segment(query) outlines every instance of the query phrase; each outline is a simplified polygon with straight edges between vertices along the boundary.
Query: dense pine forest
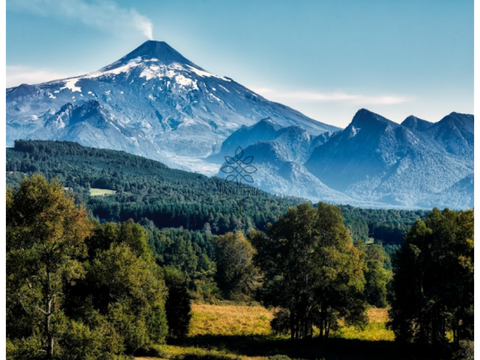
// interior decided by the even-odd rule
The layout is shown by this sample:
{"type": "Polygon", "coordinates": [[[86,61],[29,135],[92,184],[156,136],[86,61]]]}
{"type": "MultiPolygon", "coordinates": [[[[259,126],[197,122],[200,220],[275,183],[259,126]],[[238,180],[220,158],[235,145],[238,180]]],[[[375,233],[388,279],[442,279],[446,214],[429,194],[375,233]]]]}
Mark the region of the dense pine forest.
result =
{"type": "MultiPolygon", "coordinates": [[[[67,188],[72,189],[100,221],[124,221],[131,218],[136,221],[147,219],[153,222],[158,228],[171,227],[203,231],[206,227],[214,234],[221,234],[231,231],[241,230],[245,232],[252,228],[264,230],[267,223],[277,220],[289,207],[306,201],[304,199],[276,196],[260,191],[256,197],[227,195],[221,193],[221,189],[224,185],[224,180],[179,170],[171,169],[158,162],[118,151],[90,148],[69,142],[43,141],[26,141],[20,140],[15,142],[15,147],[7,150],[7,184],[16,185],[24,176],[39,172],[49,178],[58,178],[67,188]],[[90,189],[114,190],[110,196],[90,196],[90,189]]],[[[420,210],[416,211],[401,210],[361,209],[350,206],[341,206],[343,216],[354,238],[360,238],[365,241],[373,239],[387,245],[399,245],[406,230],[418,219],[424,219],[429,212],[420,210]]]]}

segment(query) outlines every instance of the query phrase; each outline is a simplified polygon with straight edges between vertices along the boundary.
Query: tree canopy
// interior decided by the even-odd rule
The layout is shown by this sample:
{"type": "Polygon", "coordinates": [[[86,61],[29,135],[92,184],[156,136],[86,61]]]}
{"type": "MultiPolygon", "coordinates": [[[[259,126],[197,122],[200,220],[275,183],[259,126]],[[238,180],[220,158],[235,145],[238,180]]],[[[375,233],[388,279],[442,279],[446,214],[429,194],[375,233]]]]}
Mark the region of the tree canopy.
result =
{"type": "Polygon", "coordinates": [[[19,336],[38,336],[41,340],[42,346],[49,359],[53,358],[56,338],[58,337],[58,323],[62,321],[61,307],[65,285],[74,283],[85,276],[85,271],[81,261],[86,255],[85,239],[90,233],[91,225],[84,207],[75,205],[73,198],[65,194],[62,186],[58,181],[48,182],[43,176],[35,175],[28,179],[24,179],[16,191],[9,189],[7,193],[7,295],[9,311],[9,332],[19,336]],[[24,323],[31,323],[33,327],[23,328],[24,323]]]}
{"type": "Polygon", "coordinates": [[[461,341],[473,341],[474,259],[474,210],[456,212],[446,209],[442,211],[434,209],[425,221],[418,220],[409,231],[401,248],[394,257],[393,299],[390,314],[392,327],[398,341],[413,341],[423,344],[432,344],[436,346],[447,346],[447,330],[452,332],[454,345],[458,347],[461,341]]]}
{"type": "MultiPolygon", "coordinates": [[[[18,188],[7,190],[7,352],[8,359],[120,359],[125,354],[132,354],[149,349],[152,344],[164,342],[167,335],[167,324],[165,305],[168,291],[164,281],[164,273],[156,263],[149,242],[148,232],[141,226],[131,221],[118,224],[107,223],[103,224],[90,220],[84,206],[75,204],[73,196],[56,180],[49,182],[39,174],[23,180],[18,188]]],[[[188,313],[190,308],[179,311],[188,313]]]]}
{"type": "Polygon", "coordinates": [[[256,230],[250,234],[253,243],[257,250],[255,261],[262,271],[264,278],[262,299],[266,305],[281,308],[277,313],[272,325],[276,330],[290,333],[291,339],[303,339],[313,336],[313,324],[319,328],[321,337],[328,337],[331,331],[338,326],[338,320],[342,318],[349,323],[359,324],[365,321],[365,304],[363,292],[365,282],[360,251],[356,249],[345,225],[339,208],[319,202],[317,210],[307,203],[291,209],[273,225],[269,226],[266,234],[256,230]]]}

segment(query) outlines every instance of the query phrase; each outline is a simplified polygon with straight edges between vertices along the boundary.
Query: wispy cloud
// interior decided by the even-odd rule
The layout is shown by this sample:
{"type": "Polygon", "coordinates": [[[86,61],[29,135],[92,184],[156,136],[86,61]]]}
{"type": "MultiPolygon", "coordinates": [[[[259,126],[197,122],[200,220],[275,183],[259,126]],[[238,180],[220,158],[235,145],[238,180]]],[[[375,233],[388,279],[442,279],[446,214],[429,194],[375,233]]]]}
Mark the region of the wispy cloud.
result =
{"type": "Polygon", "coordinates": [[[341,102],[348,103],[354,105],[390,105],[399,104],[411,101],[413,99],[407,96],[393,95],[377,95],[355,94],[340,91],[336,92],[299,91],[286,91],[286,92],[268,88],[254,88],[252,90],[263,96],[275,101],[281,101],[312,102],[322,102],[326,103],[341,102]]]}
{"type": "Polygon", "coordinates": [[[80,75],[80,73],[64,73],[48,69],[39,69],[26,66],[17,65],[13,66],[6,66],[6,88],[19,85],[23,83],[31,84],[35,84],[53,80],[60,79],[80,75]]]}
{"type": "Polygon", "coordinates": [[[89,2],[82,0],[9,0],[7,3],[7,9],[15,11],[34,13],[43,16],[51,16],[78,21],[86,25],[106,31],[115,33],[122,32],[127,32],[134,30],[140,32],[149,39],[153,39],[153,25],[150,19],[140,14],[134,8],[124,8],[120,7],[114,2],[110,0],[94,0],[89,2]]]}

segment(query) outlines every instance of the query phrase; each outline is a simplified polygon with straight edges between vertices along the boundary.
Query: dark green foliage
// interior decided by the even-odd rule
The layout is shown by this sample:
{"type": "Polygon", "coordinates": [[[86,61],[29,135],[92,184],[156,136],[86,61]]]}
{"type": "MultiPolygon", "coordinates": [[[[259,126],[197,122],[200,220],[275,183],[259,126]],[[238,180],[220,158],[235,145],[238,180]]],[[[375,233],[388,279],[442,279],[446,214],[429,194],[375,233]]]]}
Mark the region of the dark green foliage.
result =
{"type": "Polygon", "coordinates": [[[398,341],[413,341],[423,344],[432,344],[439,348],[449,346],[446,336],[447,331],[453,331],[453,345],[457,348],[462,340],[473,340],[473,305],[474,293],[473,272],[474,240],[473,234],[474,211],[470,210],[458,212],[434,209],[425,221],[417,221],[409,231],[401,248],[394,257],[393,299],[390,314],[392,327],[398,341]]]}
{"type": "Polygon", "coordinates": [[[361,239],[365,241],[370,238],[380,242],[384,245],[391,244],[401,244],[405,232],[419,219],[424,219],[428,215],[429,211],[419,210],[414,211],[390,209],[367,209],[357,208],[350,206],[341,206],[342,214],[345,219],[345,223],[351,232],[353,239],[361,239]]]}
{"type": "Polygon", "coordinates": [[[168,267],[164,267],[164,277],[168,292],[165,308],[168,325],[168,334],[170,338],[183,338],[188,335],[189,325],[191,317],[191,302],[190,297],[187,291],[187,287],[185,279],[181,272],[174,268],[168,267]]]}
{"type": "Polygon", "coordinates": [[[98,329],[92,329],[81,322],[73,321],[69,321],[66,328],[61,337],[59,344],[62,350],[61,357],[64,360],[72,360],[95,359],[99,358],[102,354],[102,335],[98,329]]]}
{"type": "Polygon", "coordinates": [[[366,256],[365,261],[365,271],[364,269],[366,283],[365,286],[365,298],[369,304],[377,307],[382,308],[387,306],[387,293],[392,276],[392,271],[388,269],[391,268],[389,257],[380,245],[372,244],[365,247],[364,251],[366,256]]]}
{"type": "Polygon", "coordinates": [[[215,264],[211,259],[214,255],[214,247],[211,241],[212,237],[202,232],[189,230],[181,228],[167,228],[159,229],[150,221],[144,219],[140,222],[145,226],[149,234],[150,245],[153,250],[157,263],[162,266],[171,266],[181,271],[189,282],[205,276],[210,277],[214,275],[215,271],[215,264]]]}
{"type": "Polygon", "coordinates": [[[65,187],[71,188],[84,201],[95,216],[102,220],[120,222],[132,219],[137,222],[144,218],[151,220],[158,227],[182,227],[192,230],[202,230],[208,222],[212,233],[219,234],[237,230],[246,231],[251,228],[264,229],[267,223],[275,220],[290,206],[296,203],[297,199],[277,197],[261,191],[259,197],[249,198],[222,194],[220,190],[225,184],[224,180],[178,170],[170,169],[158,162],[122,152],[83,147],[75,143],[47,141],[29,141],[17,140],[14,149],[7,149],[7,167],[8,183],[14,185],[25,175],[40,171],[48,178],[58,177],[65,187]],[[116,195],[108,196],[90,197],[87,191],[91,188],[103,188],[117,191],[116,195]],[[242,204],[240,209],[237,200],[242,204]]]}
{"type": "Polygon", "coordinates": [[[120,224],[92,222],[83,207],[75,204],[70,195],[66,195],[61,184],[55,181],[50,183],[38,174],[22,181],[20,188],[7,190],[7,354],[9,359],[35,359],[39,358],[62,359],[124,359],[124,355],[149,350],[152,345],[163,343],[167,335],[167,324],[165,312],[165,302],[167,291],[163,279],[163,271],[155,262],[149,243],[148,231],[131,220],[120,224]]]}
{"type": "Polygon", "coordinates": [[[45,359],[45,353],[42,342],[39,336],[32,335],[26,338],[17,338],[11,339],[7,337],[6,342],[6,360],[21,360],[25,359],[34,360],[38,360],[45,359]]]}
{"type": "Polygon", "coordinates": [[[70,289],[68,302],[66,303],[68,314],[74,318],[81,317],[84,312],[98,314],[100,321],[106,321],[113,326],[112,330],[119,339],[121,346],[127,353],[131,354],[137,351],[147,349],[154,343],[160,343],[165,340],[167,333],[167,323],[164,307],[167,290],[163,281],[163,274],[161,268],[154,262],[154,258],[148,244],[148,232],[137,224],[130,221],[120,224],[97,224],[92,236],[87,240],[90,250],[95,255],[86,263],[87,273],[86,279],[70,289]]]}
{"type": "Polygon", "coordinates": [[[19,345],[21,350],[26,345],[36,344],[41,338],[42,347],[47,359],[52,359],[58,351],[55,345],[65,321],[62,306],[65,296],[66,287],[74,284],[85,276],[85,270],[81,261],[86,255],[85,239],[90,233],[91,226],[85,208],[75,205],[72,197],[65,194],[61,185],[58,181],[49,182],[43,177],[37,174],[22,181],[18,189],[8,189],[6,200],[7,299],[7,337],[21,341],[19,345]]]}
{"type": "Polygon", "coordinates": [[[366,321],[365,314],[366,307],[363,298],[364,280],[361,252],[354,247],[348,229],[343,225],[344,221],[338,207],[320,203],[317,210],[307,203],[290,209],[278,222],[268,228],[268,235],[258,231],[251,232],[250,236],[254,245],[258,252],[254,260],[262,270],[264,277],[262,300],[266,305],[281,308],[273,325],[279,332],[286,325],[292,339],[303,339],[312,337],[314,325],[320,329],[320,337],[328,337],[331,330],[338,328],[338,319],[343,318],[348,324],[362,324],[366,321]]]}
{"type": "MultiPolygon", "coordinates": [[[[391,260],[393,258],[395,253],[399,250],[401,246],[399,245],[384,245],[383,248],[385,252],[391,260]]],[[[387,269],[391,269],[391,261],[389,262],[387,262],[386,265],[387,269]]]]}
{"type": "Polygon", "coordinates": [[[216,270],[216,264],[212,259],[214,256],[214,248],[211,234],[195,230],[194,231],[181,228],[170,228],[158,229],[150,220],[142,219],[141,222],[148,231],[150,245],[153,250],[157,264],[174,268],[180,271],[186,280],[186,284],[190,294],[196,299],[203,300],[212,300],[220,296],[218,289],[214,281],[214,277],[216,270]]]}
{"type": "Polygon", "coordinates": [[[217,271],[216,278],[219,286],[227,299],[236,300],[246,300],[254,291],[257,285],[258,275],[258,271],[253,263],[254,249],[242,232],[236,232],[214,237],[214,241],[216,248],[216,257],[217,271]]]}
{"type": "MultiPolygon", "coordinates": [[[[301,199],[274,196],[261,191],[259,197],[243,198],[221,194],[220,189],[224,184],[223,180],[168,168],[159,162],[117,151],[83,147],[75,143],[65,142],[28,140],[17,140],[14,149],[7,149],[7,184],[16,185],[26,175],[41,172],[48,178],[58,177],[65,186],[73,190],[99,220],[121,222],[130,219],[139,222],[142,218],[150,220],[159,228],[183,228],[217,234],[223,234],[230,231],[247,231],[252,228],[265,230],[267,222],[275,222],[291,206],[301,203],[301,199]],[[90,197],[89,188],[103,188],[117,191],[116,195],[90,197]]],[[[401,244],[404,232],[418,219],[425,219],[427,211],[385,210],[360,209],[349,206],[341,206],[342,213],[354,239],[360,238],[365,241],[369,238],[373,238],[385,244],[401,244]]]]}

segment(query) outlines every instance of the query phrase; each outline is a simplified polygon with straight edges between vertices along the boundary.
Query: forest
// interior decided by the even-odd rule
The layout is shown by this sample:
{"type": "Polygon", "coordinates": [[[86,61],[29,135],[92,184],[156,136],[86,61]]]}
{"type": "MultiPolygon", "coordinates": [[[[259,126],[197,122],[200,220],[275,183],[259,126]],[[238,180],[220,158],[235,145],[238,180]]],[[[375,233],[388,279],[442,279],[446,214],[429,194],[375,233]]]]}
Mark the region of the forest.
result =
{"type": "MultiPolygon", "coordinates": [[[[388,309],[388,325],[402,351],[414,351],[400,358],[473,358],[473,210],[461,211],[440,210],[424,211],[365,209],[321,203],[311,204],[301,199],[279,197],[261,192],[260,197],[238,199],[222,196],[218,190],[223,180],[168,168],[160,163],[121,152],[86,148],[74,143],[35,141],[17,141],[14,149],[7,149],[7,354],[9,359],[116,359],[144,356],[173,357],[164,354],[167,345],[191,343],[193,305],[198,304],[228,304],[261,305],[271,312],[269,338],[251,339],[260,350],[269,340],[276,345],[256,355],[275,358],[286,340],[296,349],[313,348],[305,357],[294,350],[288,352],[293,358],[337,358],[326,351],[337,343],[339,333],[347,327],[368,329],[371,309],[388,309]],[[111,190],[103,195],[93,195],[92,189],[111,190]]],[[[200,337],[202,345],[216,339],[200,337]]],[[[393,359],[394,348],[377,343],[387,348],[393,359]]]]}
{"type": "MultiPolygon", "coordinates": [[[[289,207],[307,201],[304,199],[276,196],[259,190],[260,195],[255,197],[223,195],[220,190],[224,185],[224,180],[215,177],[211,178],[202,175],[169,168],[159,162],[117,151],[84,147],[75,143],[67,142],[29,140],[17,140],[14,148],[7,149],[7,184],[16,185],[24,176],[40,172],[49,179],[58,178],[66,188],[73,190],[79,200],[85,203],[95,217],[101,221],[125,221],[130,218],[138,222],[143,218],[150,220],[159,228],[171,227],[202,231],[207,226],[213,234],[222,234],[227,232],[240,230],[246,232],[252,228],[264,230],[267,223],[277,220],[289,207]],[[111,196],[90,196],[90,189],[103,189],[115,191],[111,196]]],[[[371,239],[386,245],[399,245],[406,230],[418,219],[424,219],[429,212],[422,210],[413,211],[397,209],[362,209],[349,206],[341,206],[342,213],[353,237],[366,241],[371,239]]]]}

